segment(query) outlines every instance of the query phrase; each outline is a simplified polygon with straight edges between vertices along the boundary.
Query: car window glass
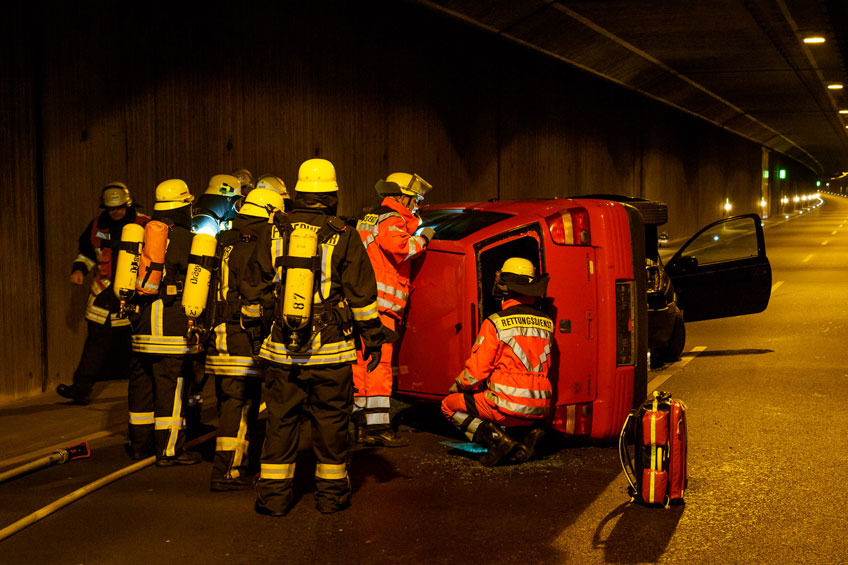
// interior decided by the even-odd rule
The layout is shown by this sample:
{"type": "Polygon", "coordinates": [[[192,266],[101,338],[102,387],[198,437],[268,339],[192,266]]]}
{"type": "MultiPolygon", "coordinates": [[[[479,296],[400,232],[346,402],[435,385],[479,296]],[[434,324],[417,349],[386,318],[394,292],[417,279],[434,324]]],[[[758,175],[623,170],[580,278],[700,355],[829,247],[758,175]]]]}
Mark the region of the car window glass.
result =
{"type": "Polygon", "coordinates": [[[699,265],[742,259],[757,256],[758,250],[755,221],[752,217],[744,217],[715,225],[703,232],[686,246],[683,255],[696,258],[699,265]]]}
{"type": "Polygon", "coordinates": [[[480,230],[512,216],[508,214],[495,212],[487,212],[476,210],[422,210],[421,214],[422,222],[419,230],[429,227],[435,230],[434,240],[458,241],[480,230]]]}

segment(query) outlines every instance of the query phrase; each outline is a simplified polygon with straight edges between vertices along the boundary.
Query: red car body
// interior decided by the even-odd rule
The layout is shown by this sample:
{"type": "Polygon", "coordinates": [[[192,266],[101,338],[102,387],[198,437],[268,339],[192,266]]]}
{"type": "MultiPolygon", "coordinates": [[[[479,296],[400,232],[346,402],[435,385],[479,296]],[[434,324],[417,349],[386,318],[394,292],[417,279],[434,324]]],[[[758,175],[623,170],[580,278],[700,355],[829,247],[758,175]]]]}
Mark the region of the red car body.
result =
{"type": "Polygon", "coordinates": [[[422,208],[422,227],[432,227],[437,231],[423,259],[415,263],[402,343],[396,349],[396,394],[436,400],[444,396],[464,365],[482,320],[500,308],[491,292],[495,274],[507,257],[518,256],[532,260],[538,271],[550,273],[548,296],[541,308],[554,320],[555,342],[549,375],[556,395],[550,427],[563,433],[604,442],[617,436],[629,411],[643,401],[647,393],[647,318],[645,300],[645,271],[644,232],[641,216],[634,208],[604,199],[562,199],[435,205],[422,208]]]}

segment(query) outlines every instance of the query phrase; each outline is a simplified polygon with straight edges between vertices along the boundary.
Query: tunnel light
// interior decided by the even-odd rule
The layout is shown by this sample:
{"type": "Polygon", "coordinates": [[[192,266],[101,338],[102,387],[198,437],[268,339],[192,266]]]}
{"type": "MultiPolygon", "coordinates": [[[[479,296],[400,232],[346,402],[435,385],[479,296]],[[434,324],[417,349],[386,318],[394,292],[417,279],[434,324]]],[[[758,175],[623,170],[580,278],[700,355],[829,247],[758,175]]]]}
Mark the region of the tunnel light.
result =
{"type": "Polygon", "coordinates": [[[719,240],[719,236],[718,235],[714,235],[713,238],[714,241],[718,241],[719,240]]]}
{"type": "Polygon", "coordinates": [[[778,175],[779,179],[786,179],[787,175],[787,173],[786,169],[781,169],[778,171],[778,175]]]}
{"type": "Polygon", "coordinates": [[[723,207],[726,212],[730,212],[732,209],[732,205],[729,201],[729,199],[726,199],[724,204],[723,207]]]}
{"type": "Polygon", "coordinates": [[[811,35],[803,38],[803,43],[808,44],[822,44],[826,42],[826,38],[822,36],[816,35],[811,35]]]}
{"type": "Polygon", "coordinates": [[[789,215],[785,215],[785,219],[789,219],[789,215]]]}
{"type": "Polygon", "coordinates": [[[793,202],[798,203],[800,201],[800,197],[796,195],[793,199],[793,202]]]}
{"type": "Polygon", "coordinates": [[[831,83],[827,85],[827,88],[831,90],[839,90],[843,89],[843,84],[841,83],[831,83]]]}
{"type": "Polygon", "coordinates": [[[760,206],[763,208],[765,208],[767,206],[767,202],[763,197],[760,202],[760,206]]]}
{"type": "Polygon", "coordinates": [[[839,109],[839,114],[848,114],[848,109],[841,109],[840,111],[839,109]]]}
{"type": "Polygon", "coordinates": [[[782,197],[781,200],[781,204],[785,204],[784,205],[789,203],[789,198],[787,197],[782,197]]]}

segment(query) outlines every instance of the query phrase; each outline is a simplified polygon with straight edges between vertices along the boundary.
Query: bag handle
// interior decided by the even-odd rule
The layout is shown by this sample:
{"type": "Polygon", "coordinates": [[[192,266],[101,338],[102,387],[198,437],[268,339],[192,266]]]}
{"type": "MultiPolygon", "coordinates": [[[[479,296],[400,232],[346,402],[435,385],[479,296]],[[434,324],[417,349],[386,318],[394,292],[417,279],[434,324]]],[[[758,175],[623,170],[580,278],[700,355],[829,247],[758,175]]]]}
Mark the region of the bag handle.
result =
{"type": "Polygon", "coordinates": [[[633,498],[638,494],[638,489],[636,483],[636,473],[634,465],[627,448],[625,436],[628,430],[631,418],[636,416],[637,412],[632,410],[628,413],[619,436],[619,455],[621,464],[626,478],[630,486],[628,490],[633,498]]]}

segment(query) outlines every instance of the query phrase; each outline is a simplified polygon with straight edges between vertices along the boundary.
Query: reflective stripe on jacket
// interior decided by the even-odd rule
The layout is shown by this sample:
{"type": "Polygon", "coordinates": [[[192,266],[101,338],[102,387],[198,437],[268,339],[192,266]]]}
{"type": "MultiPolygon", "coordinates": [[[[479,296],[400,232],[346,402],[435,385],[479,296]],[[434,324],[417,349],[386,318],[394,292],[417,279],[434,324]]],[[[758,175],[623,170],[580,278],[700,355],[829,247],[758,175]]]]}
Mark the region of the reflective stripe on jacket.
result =
{"type": "Polygon", "coordinates": [[[485,384],[487,388],[486,399],[502,413],[530,419],[543,419],[549,409],[552,396],[552,389],[548,376],[554,323],[543,313],[516,300],[506,300],[502,311],[492,315],[484,321],[465,367],[457,378],[457,386],[463,390],[473,390],[485,384]]]}
{"type": "Polygon", "coordinates": [[[114,265],[113,248],[118,244],[124,224],[135,223],[143,226],[150,220],[148,216],[136,213],[133,208],[128,208],[125,218],[116,222],[109,219],[107,212],[103,212],[91,221],[79,239],[78,254],[74,260],[74,268],[85,272],[94,269],[88,302],[84,319],[103,325],[108,317],[112,326],[128,326],[130,321],[116,317],[118,302],[110,297],[102,297],[95,302],[95,298],[110,286],[113,275],[114,265]]]}
{"type": "Polygon", "coordinates": [[[389,313],[398,319],[401,318],[409,297],[410,287],[409,283],[412,258],[425,250],[427,243],[425,238],[412,235],[419,226],[420,220],[394,198],[386,197],[378,208],[364,216],[357,224],[357,229],[365,247],[375,273],[378,291],[378,306],[381,313],[389,313]]]}

